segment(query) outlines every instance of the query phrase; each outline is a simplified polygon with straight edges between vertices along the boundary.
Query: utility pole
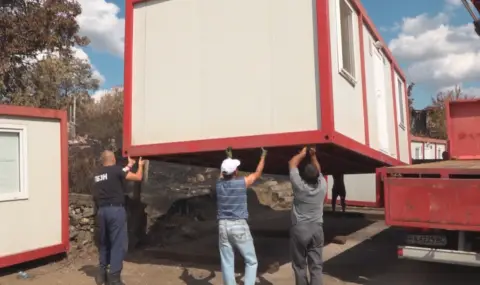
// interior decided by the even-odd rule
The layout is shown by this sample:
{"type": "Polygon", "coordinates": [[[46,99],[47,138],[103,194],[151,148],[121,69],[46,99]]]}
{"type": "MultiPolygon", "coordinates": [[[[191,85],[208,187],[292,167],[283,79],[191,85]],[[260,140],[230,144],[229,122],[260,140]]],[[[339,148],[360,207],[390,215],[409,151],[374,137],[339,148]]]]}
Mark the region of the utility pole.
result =
{"type": "Polygon", "coordinates": [[[76,135],[76,96],[72,96],[73,100],[73,104],[69,106],[69,135],[71,139],[75,139],[76,135]]]}

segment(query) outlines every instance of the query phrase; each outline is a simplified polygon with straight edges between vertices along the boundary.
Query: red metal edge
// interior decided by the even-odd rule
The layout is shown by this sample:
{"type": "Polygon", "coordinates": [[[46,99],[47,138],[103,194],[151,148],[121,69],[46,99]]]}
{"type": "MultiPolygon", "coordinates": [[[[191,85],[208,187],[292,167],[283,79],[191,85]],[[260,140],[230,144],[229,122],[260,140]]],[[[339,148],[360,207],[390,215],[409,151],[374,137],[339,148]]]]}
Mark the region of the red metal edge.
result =
{"type": "MultiPolygon", "coordinates": [[[[450,103],[452,102],[448,101],[446,102],[445,103],[445,112],[447,128],[447,134],[452,134],[453,132],[453,128],[451,116],[450,103]]],[[[453,143],[451,139],[449,139],[448,142],[448,150],[450,153],[452,149],[454,149],[453,143]]]]}
{"type": "Polygon", "coordinates": [[[371,148],[357,141],[338,132],[334,132],[332,139],[332,141],[336,143],[345,148],[355,150],[366,156],[370,157],[385,163],[393,166],[400,165],[404,165],[405,163],[401,161],[379,151],[371,148]]]}
{"type": "Polygon", "coordinates": [[[125,156],[130,149],[132,142],[132,128],[131,124],[132,118],[132,75],[133,61],[132,63],[133,51],[133,5],[141,1],[129,0],[125,0],[125,37],[124,44],[125,42],[124,53],[124,94],[123,127],[122,152],[125,156]]]}
{"type": "Polygon", "coordinates": [[[364,28],[363,17],[359,15],[358,20],[359,31],[360,57],[361,61],[362,85],[363,108],[364,121],[365,137],[365,145],[370,146],[369,135],[369,127],[368,104],[368,98],[366,76],[365,58],[364,37],[364,32],[363,34],[364,28]]]}
{"type": "Polygon", "coordinates": [[[59,110],[36,108],[5,105],[0,105],[0,115],[5,116],[32,118],[39,118],[56,120],[60,120],[61,170],[61,244],[51,246],[20,253],[14,255],[4,256],[0,257],[0,268],[54,255],[69,251],[69,217],[68,213],[69,201],[68,154],[68,136],[67,113],[63,110],[59,110]]]}
{"type": "Polygon", "coordinates": [[[329,1],[325,0],[316,0],[317,37],[317,44],[318,54],[317,59],[318,61],[322,60],[322,64],[318,64],[319,72],[320,91],[321,113],[321,129],[330,140],[334,133],[334,113],[333,87],[331,55],[331,48],[329,10],[329,1]]]}
{"type": "Polygon", "coordinates": [[[377,168],[376,171],[376,187],[375,185],[376,193],[376,198],[377,206],[380,208],[385,206],[385,195],[383,185],[383,179],[384,175],[386,172],[385,167],[381,167],[383,168],[377,168]]]}
{"type": "Polygon", "coordinates": [[[388,195],[389,195],[388,190],[384,182],[386,180],[387,176],[387,170],[386,166],[381,168],[377,168],[376,170],[377,180],[376,190],[377,188],[377,194],[379,194],[381,198],[382,202],[382,206],[384,207],[384,210],[385,224],[389,226],[391,221],[389,208],[390,204],[389,202],[388,195]]]}
{"type": "Polygon", "coordinates": [[[141,145],[131,146],[129,150],[127,150],[129,155],[134,156],[152,156],[160,154],[174,154],[195,152],[202,151],[213,151],[222,149],[228,146],[238,149],[254,148],[258,147],[258,142],[261,141],[262,146],[266,147],[279,146],[279,141],[283,145],[298,145],[314,143],[321,143],[325,142],[324,136],[322,131],[306,131],[302,132],[297,132],[262,135],[249,136],[214,139],[167,143],[146,145],[141,145]]]}
{"type": "Polygon", "coordinates": [[[3,268],[23,263],[59,254],[64,253],[67,251],[63,244],[58,244],[60,245],[56,245],[25,252],[13,255],[5,256],[0,257],[0,268],[3,268]]]}

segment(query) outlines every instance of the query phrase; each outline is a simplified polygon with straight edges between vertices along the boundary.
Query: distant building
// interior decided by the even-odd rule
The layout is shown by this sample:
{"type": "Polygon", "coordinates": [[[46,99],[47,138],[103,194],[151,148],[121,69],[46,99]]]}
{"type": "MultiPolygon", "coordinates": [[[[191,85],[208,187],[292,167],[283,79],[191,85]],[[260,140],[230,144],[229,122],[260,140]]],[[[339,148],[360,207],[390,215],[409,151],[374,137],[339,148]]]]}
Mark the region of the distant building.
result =
{"type": "Polygon", "coordinates": [[[438,134],[435,132],[434,123],[431,117],[432,113],[435,109],[435,107],[429,106],[425,108],[420,110],[411,109],[411,118],[410,122],[411,128],[411,133],[415,136],[427,137],[434,138],[438,138],[438,134]]]}

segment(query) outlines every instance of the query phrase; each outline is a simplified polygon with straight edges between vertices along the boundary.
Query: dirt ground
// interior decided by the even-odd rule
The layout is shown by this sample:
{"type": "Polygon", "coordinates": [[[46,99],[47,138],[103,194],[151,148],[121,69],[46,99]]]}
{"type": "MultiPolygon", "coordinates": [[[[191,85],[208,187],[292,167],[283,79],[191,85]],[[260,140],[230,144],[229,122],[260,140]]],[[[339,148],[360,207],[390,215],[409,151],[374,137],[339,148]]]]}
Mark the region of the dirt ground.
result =
{"type": "MultiPolygon", "coordinates": [[[[325,220],[326,245],[324,249],[324,285],[351,285],[355,284],[376,285],[452,285],[456,284],[469,285],[479,285],[480,272],[474,268],[424,263],[396,259],[396,238],[398,234],[395,230],[387,228],[383,222],[360,216],[340,216],[326,215],[325,220]],[[346,236],[347,244],[339,245],[331,242],[335,236],[346,236]]],[[[217,238],[214,231],[196,240],[165,247],[147,247],[136,250],[127,257],[123,277],[127,285],[218,285],[223,284],[219,270],[218,253],[216,246],[217,238]]],[[[20,266],[3,271],[0,277],[0,285],[25,285],[29,284],[42,285],[80,285],[94,284],[93,277],[97,260],[95,253],[86,251],[78,254],[70,255],[68,259],[56,260],[48,260],[20,266]],[[19,278],[19,270],[28,273],[28,278],[19,278]]],[[[257,284],[294,285],[288,254],[288,215],[285,214],[272,220],[266,220],[261,223],[255,223],[251,225],[255,240],[259,262],[259,276],[257,284]]],[[[243,272],[242,261],[239,257],[237,273],[243,272]]]]}

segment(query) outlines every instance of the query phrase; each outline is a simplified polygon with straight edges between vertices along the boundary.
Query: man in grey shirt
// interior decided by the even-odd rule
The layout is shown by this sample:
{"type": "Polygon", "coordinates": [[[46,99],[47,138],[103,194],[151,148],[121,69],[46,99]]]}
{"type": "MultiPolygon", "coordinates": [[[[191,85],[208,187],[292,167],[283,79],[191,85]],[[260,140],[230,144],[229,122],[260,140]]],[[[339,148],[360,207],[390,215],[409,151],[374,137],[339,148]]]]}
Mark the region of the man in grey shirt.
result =
{"type": "Polygon", "coordinates": [[[323,221],[323,204],[327,189],[326,181],[321,172],[321,168],[317,158],[315,149],[304,147],[300,153],[291,158],[289,162],[290,176],[293,190],[294,198],[291,217],[292,219],[292,226],[290,232],[290,244],[292,259],[292,265],[295,276],[296,285],[319,285],[323,284],[322,277],[322,271],[323,265],[322,252],[324,244],[323,221]],[[298,167],[299,163],[306,157],[308,151],[311,162],[306,165],[304,170],[301,176],[298,167]],[[310,283],[307,274],[307,265],[310,276],[310,283]]]}

